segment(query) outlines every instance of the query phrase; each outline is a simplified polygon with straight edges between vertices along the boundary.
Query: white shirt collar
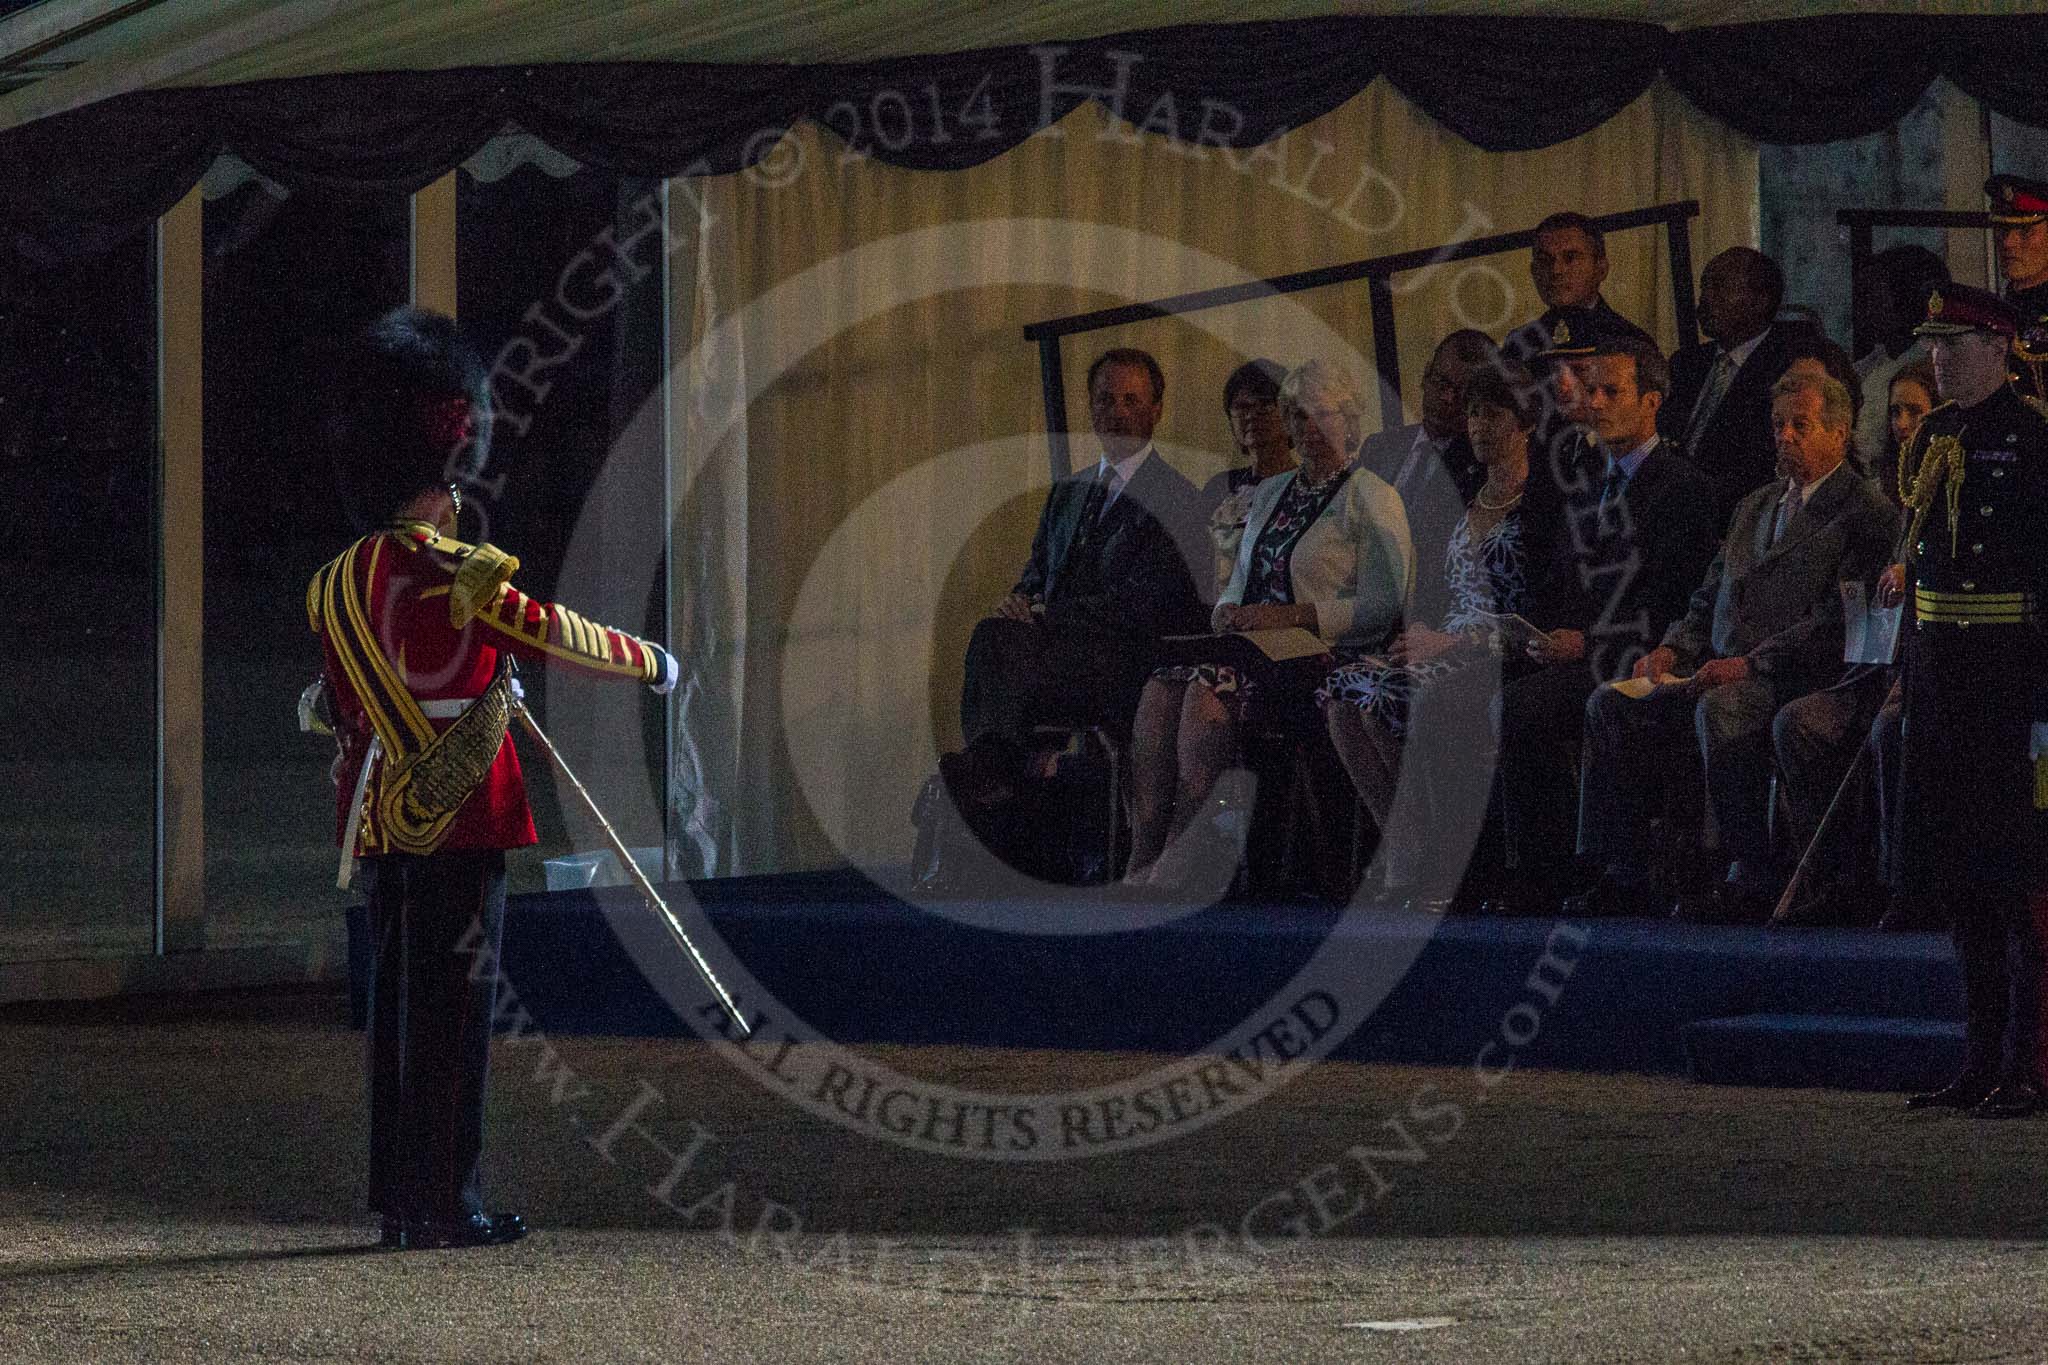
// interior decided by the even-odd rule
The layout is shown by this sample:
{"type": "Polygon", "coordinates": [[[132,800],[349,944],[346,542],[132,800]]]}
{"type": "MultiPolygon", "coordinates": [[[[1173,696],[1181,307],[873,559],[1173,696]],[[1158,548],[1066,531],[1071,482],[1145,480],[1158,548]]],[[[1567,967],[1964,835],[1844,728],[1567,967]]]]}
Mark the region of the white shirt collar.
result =
{"type": "MultiPolygon", "coordinates": [[[[1155,449],[1153,443],[1149,441],[1137,451],[1124,459],[1113,462],[1115,473],[1115,487],[1119,489],[1127,484],[1139,466],[1155,449]]],[[[1112,464],[1104,453],[1098,460],[1098,476],[1112,464]]]]}
{"type": "MultiPolygon", "coordinates": [[[[1799,486],[1800,502],[1802,506],[1811,500],[1816,490],[1848,464],[1846,457],[1827,473],[1812,481],[1799,486]]],[[[1789,478],[1786,483],[1791,486],[1789,478]]]]}
{"type": "Polygon", "coordinates": [[[1631,450],[1620,456],[1611,458],[1611,467],[1618,467],[1625,477],[1631,477],[1660,442],[1661,436],[1654,432],[1650,437],[1631,450]]]}

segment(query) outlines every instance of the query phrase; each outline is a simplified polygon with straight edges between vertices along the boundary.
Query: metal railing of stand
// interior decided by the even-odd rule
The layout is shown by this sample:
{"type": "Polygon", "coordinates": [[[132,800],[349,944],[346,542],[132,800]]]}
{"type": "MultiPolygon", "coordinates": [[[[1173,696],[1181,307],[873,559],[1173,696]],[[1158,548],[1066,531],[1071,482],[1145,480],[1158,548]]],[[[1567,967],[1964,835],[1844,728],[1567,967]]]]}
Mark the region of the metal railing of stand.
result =
{"type": "MultiPolygon", "coordinates": [[[[1384,427],[1402,424],[1399,354],[1392,283],[1396,276],[1407,271],[1528,248],[1537,235],[1533,228],[1377,257],[1031,323],[1023,327],[1024,338],[1039,345],[1042,389],[1053,477],[1071,472],[1061,340],[1066,337],[1142,320],[1173,317],[1252,300],[1361,281],[1367,286],[1384,427]]],[[[1696,199],[1590,218],[1602,234],[1649,226],[1665,225],[1679,345],[1697,340],[1697,310],[1688,221],[1700,213],[1696,199]]]]}
{"type": "MultiPolygon", "coordinates": [[[[1837,211],[1836,222],[1849,230],[1851,298],[1858,298],[1863,274],[1874,255],[1873,230],[1879,227],[1925,227],[1985,230],[1991,225],[1989,215],[1982,211],[1844,208],[1837,211]]],[[[1866,356],[1880,339],[1866,336],[1860,328],[1852,333],[1852,351],[1855,356],[1866,356]]]]}

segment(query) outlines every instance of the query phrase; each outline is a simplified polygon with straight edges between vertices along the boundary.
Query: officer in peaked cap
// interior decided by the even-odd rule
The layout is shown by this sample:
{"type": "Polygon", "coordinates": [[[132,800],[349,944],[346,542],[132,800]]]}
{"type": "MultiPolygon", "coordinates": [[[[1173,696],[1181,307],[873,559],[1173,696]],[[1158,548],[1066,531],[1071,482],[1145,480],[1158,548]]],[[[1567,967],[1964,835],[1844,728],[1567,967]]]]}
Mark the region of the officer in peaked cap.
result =
{"type": "Polygon", "coordinates": [[[1532,334],[1527,337],[1530,372],[1549,389],[1552,401],[1543,405],[1538,427],[1532,435],[1531,452],[1547,458],[1553,473],[1563,481],[1575,464],[1591,468],[1605,459],[1591,444],[1592,420],[1578,366],[1599,353],[1618,351],[1625,340],[1640,334],[1630,325],[1615,326],[1609,317],[1592,308],[1555,309],[1556,316],[1543,325],[1540,341],[1532,334]]]}
{"type": "Polygon", "coordinates": [[[2017,333],[2012,346],[2014,375],[2023,392],[2048,399],[2048,182],[1999,173],[1984,184],[2000,267],[2006,281],[2004,296],[2019,313],[2017,333]]]}
{"type": "Polygon", "coordinates": [[[2038,1074],[2042,949],[2032,913],[2048,859],[2048,760],[2034,737],[2048,734],[2048,646],[2041,613],[2048,602],[2048,406],[2017,391],[2006,368],[2019,317],[2009,302],[1981,289],[1946,284],[1934,290],[1918,333],[1930,337],[1941,403],[1902,454],[1900,477],[1908,514],[1901,559],[1880,580],[1879,601],[1889,606],[1911,592],[1914,625],[1907,642],[1905,734],[1901,782],[1904,889],[1917,905],[1949,907],[1965,984],[1967,1036],[1964,1070],[1947,1087],[1908,1100],[1915,1107],[1957,1107],[1987,1118],[2023,1117],[2044,1105],[2038,1074]]]}

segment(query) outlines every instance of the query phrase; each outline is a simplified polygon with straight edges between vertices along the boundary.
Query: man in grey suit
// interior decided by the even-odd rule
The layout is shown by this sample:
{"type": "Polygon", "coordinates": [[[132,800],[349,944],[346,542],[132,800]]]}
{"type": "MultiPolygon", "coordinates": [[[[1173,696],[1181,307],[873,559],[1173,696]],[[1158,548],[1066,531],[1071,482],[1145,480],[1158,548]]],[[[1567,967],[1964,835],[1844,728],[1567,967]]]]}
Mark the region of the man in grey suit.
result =
{"type": "Polygon", "coordinates": [[[1601,872],[1597,886],[1570,906],[1577,914],[1645,913],[1651,909],[1646,844],[1658,771],[1691,730],[1704,766],[1707,796],[1730,867],[1705,902],[1681,901],[1677,916],[1700,921],[1760,923],[1770,915],[1781,882],[1771,858],[1767,818],[1772,719],[1779,707],[1838,674],[1844,635],[1838,581],[1871,578],[1887,561],[1897,529],[1897,513],[1876,487],[1845,462],[1853,413],[1848,391],[1837,381],[1790,375],[1773,389],[1773,432],[1780,476],[1740,501],[1719,551],[1684,614],[1634,669],[1635,679],[1681,679],[1637,700],[1610,686],[1595,690],[1586,707],[1579,849],[1601,872]]]}

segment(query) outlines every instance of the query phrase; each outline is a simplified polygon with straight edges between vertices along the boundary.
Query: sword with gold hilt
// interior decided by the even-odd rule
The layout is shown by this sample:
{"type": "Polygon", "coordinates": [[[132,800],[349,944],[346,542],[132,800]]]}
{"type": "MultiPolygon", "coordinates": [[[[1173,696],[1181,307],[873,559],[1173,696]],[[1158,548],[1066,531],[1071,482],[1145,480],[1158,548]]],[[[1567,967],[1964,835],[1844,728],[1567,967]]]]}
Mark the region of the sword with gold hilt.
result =
{"type": "Polygon", "coordinates": [[[616,857],[714,996],[743,1039],[752,1033],[734,1000],[683,925],[644,873],[599,807],[520,698],[515,696],[511,708],[529,734],[543,747],[558,772],[568,782],[596,822],[616,857]]]}

